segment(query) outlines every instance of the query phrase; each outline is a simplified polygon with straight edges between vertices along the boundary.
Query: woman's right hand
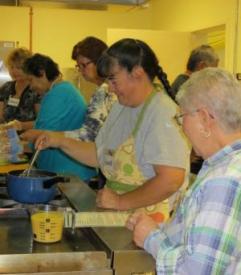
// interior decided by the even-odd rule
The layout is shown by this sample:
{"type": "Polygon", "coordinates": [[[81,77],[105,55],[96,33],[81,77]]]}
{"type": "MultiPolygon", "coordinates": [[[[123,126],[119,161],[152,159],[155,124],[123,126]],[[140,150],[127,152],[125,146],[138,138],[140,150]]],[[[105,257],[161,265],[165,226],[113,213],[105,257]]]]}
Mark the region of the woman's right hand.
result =
{"type": "Polygon", "coordinates": [[[35,146],[36,149],[40,149],[42,150],[51,147],[57,148],[61,146],[61,142],[63,138],[63,136],[62,134],[58,132],[44,131],[44,133],[42,134],[36,139],[35,146]]]}
{"type": "Polygon", "coordinates": [[[150,233],[154,230],[158,228],[158,226],[153,219],[144,213],[144,212],[137,210],[136,212],[131,215],[128,219],[126,223],[126,226],[128,229],[133,231],[133,239],[137,246],[142,247],[143,249],[145,240],[150,233]]]}

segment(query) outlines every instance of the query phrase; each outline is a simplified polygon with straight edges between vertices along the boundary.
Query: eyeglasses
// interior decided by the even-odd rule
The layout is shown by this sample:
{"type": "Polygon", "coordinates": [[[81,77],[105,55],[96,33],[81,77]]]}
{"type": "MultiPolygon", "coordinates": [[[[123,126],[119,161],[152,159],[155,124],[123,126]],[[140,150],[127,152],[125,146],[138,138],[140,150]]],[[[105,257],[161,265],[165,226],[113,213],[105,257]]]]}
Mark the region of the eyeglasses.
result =
{"type": "Polygon", "coordinates": [[[82,69],[82,70],[86,68],[89,64],[93,63],[93,61],[89,61],[85,63],[79,63],[74,66],[78,69],[82,69]]]}
{"type": "Polygon", "coordinates": [[[175,120],[178,125],[182,126],[183,122],[183,117],[186,115],[194,114],[195,113],[201,111],[198,109],[190,112],[185,112],[180,114],[176,114],[174,117],[175,120]]]}

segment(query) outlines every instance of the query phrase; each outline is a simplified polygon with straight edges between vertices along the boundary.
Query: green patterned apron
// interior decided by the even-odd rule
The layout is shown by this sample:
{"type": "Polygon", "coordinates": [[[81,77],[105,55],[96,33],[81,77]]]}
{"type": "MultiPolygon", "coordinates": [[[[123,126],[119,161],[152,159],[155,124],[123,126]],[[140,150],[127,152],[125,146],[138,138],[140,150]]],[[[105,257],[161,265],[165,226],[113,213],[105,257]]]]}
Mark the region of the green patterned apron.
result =
{"type": "MultiPolygon", "coordinates": [[[[103,173],[107,179],[106,186],[119,194],[123,194],[131,191],[137,188],[143,184],[148,180],[144,176],[138,165],[136,156],[135,147],[135,138],[137,134],[143,119],[146,110],[149,104],[157,92],[152,92],[144,104],[138,116],[137,121],[133,130],[129,137],[123,143],[119,145],[115,151],[108,152],[110,161],[107,161],[101,168],[103,173]]],[[[149,215],[153,218],[158,222],[160,222],[167,218],[168,218],[169,209],[168,208],[168,201],[166,200],[157,204],[142,208],[149,215]]]]}

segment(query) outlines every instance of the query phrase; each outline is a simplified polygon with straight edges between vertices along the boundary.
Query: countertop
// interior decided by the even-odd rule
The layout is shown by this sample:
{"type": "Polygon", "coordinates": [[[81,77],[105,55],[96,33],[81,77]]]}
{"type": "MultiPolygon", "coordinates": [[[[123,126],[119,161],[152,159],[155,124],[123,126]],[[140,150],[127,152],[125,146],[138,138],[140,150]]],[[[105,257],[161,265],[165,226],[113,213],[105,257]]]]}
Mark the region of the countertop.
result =
{"type": "MultiPolygon", "coordinates": [[[[112,267],[116,270],[115,275],[142,274],[146,274],[150,275],[155,274],[155,262],[151,255],[147,254],[144,250],[137,247],[132,240],[132,233],[125,227],[98,227],[82,229],[90,241],[106,252],[107,257],[111,259],[112,267]]],[[[84,211],[94,211],[99,210],[96,206],[96,192],[88,187],[85,183],[79,180],[75,180],[69,184],[63,183],[59,184],[59,188],[65,195],[75,210],[79,212],[84,211]]]]}
{"type": "Polygon", "coordinates": [[[23,170],[27,168],[28,166],[28,164],[26,163],[22,164],[14,164],[0,165],[0,173],[7,173],[14,170],[23,170]]]}
{"type": "MultiPolygon", "coordinates": [[[[61,241],[53,244],[44,244],[33,241],[31,227],[30,219],[28,215],[21,217],[4,218],[0,216],[0,263],[1,261],[1,256],[8,255],[23,255],[44,253],[52,255],[52,253],[77,253],[92,253],[92,258],[97,252],[101,252],[105,254],[112,268],[116,270],[115,274],[122,275],[132,274],[133,267],[135,271],[151,271],[155,270],[155,264],[153,258],[143,250],[136,247],[132,241],[132,235],[130,231],[123,227],[105,228],[77,228],[73,229],[69,228],[64,229],[63,237],[61,241]],[[129,270],[130,266],[132,271],[129,270]]],[[[62,183],[58,184],[60,190],[68,200],[72,208],[78,212],[96,210],[95,197],[96,199],[96,192],[90,188],[83,182],[76,177],[70,177],[70,182],[62,183]]],[[[5,167],[2,171],[6,172],[13,168],[13,170],[24,169],[24,166],[17,165],[5,167]]]]}

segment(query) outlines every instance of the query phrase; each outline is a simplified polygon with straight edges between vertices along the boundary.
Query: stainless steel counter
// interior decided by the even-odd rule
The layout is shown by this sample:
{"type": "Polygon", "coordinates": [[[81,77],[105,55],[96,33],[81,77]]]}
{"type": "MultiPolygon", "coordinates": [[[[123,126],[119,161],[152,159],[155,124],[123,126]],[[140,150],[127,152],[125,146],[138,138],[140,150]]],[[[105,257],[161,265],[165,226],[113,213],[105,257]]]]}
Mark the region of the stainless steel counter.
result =
{"type": "MultiPolygon", "coordinates": [[[[1,263],[6,261],[4,259],[8,254],[8,259],[15,259],[16,255],[20,257],[31,254],[36,258],[40,254],[45,253],[46,257],[52,257],[54,252],[56,256],[62,253],[67,253],[74,256],[77,252],[80,255],[88,255],[90,261],[99,255],[98,253],[102,253],[102,259],[106,258],[109,260],[103,260],[96,273],[78,273],[81,274],[111,274],[109,270],[115,271],[115,275],[142,274],[155,274],[155,263],[151,256],[144,251],[136,247],[132,241],[132,234],[125,227],[103,228],[87,228],[77,229],[65,228],[63,238],[60,242],[51,244],[42,244],[33,241],[32,236],[30,220],[28,215],[24,215],[20,218],[13,217],[11,218],[0,218],[0,273],[4,273],[1,267],[1,263]]],[[[95,199],[96,193],[84,183],[73,177],[69,183],[63,183],[59,184],[59,188],[67,198],[72,208],[79,212],[96,210],[95,199]]],[[[37,271],[39,272],[44,270],[44,268],[37,271]]],[[[6,270],[10,273],[8,268],[6,270]]]]}
{"type": "Polygon", "coordinates": [[[30,220],[27,218],[12,218],[10,219],[0,219],[0,254],[16,254],[20,253],[23,254],[28,253],[59,252],[85,251],[95,251],[100,250],[92,245],[80,230],[75,230],[73,233],[71,229],[64,229],[63,237],[60,242],[50,244],[46,244],[40,243],[33,241],[30,220]]]}
{"type": "Polygon", "coordinates": [[[89,274],[96,275],[109,275],[113,274],[107,254],[100,248],[98,246],[94,246],[80,230],[64,229],[63,239],[59,242],[50,244],[42,244],[33,241],[31,227],[29,218],[27,217],[15,218],[4,218],[0,219],[0,274],[17,274],[21,273],[42,274],[60,274],[81,274],[85,275],[89,274]]]}
{"type": "MultiPolygon", "coordinates": [[[[153,258],[143,250],[138,248],[132,241],[132,233],[124,227],[101,227],[97,228],[89,228],[85,230],[82,230],[94,243],[99,245],[107,254],[108,258],[111,258],[112,266],[116,275],[141,274],[149,274],[147,275],[155,274],[155,262],[153,258]]],[[[96,192],[88,187],[85,183],[76,181],[70,185],[64,184],[60,184],[60,188],[68,199],[75,210],[79,212],[84,211],[97,211],[95,200],[96,200],[96,192]]]]}

